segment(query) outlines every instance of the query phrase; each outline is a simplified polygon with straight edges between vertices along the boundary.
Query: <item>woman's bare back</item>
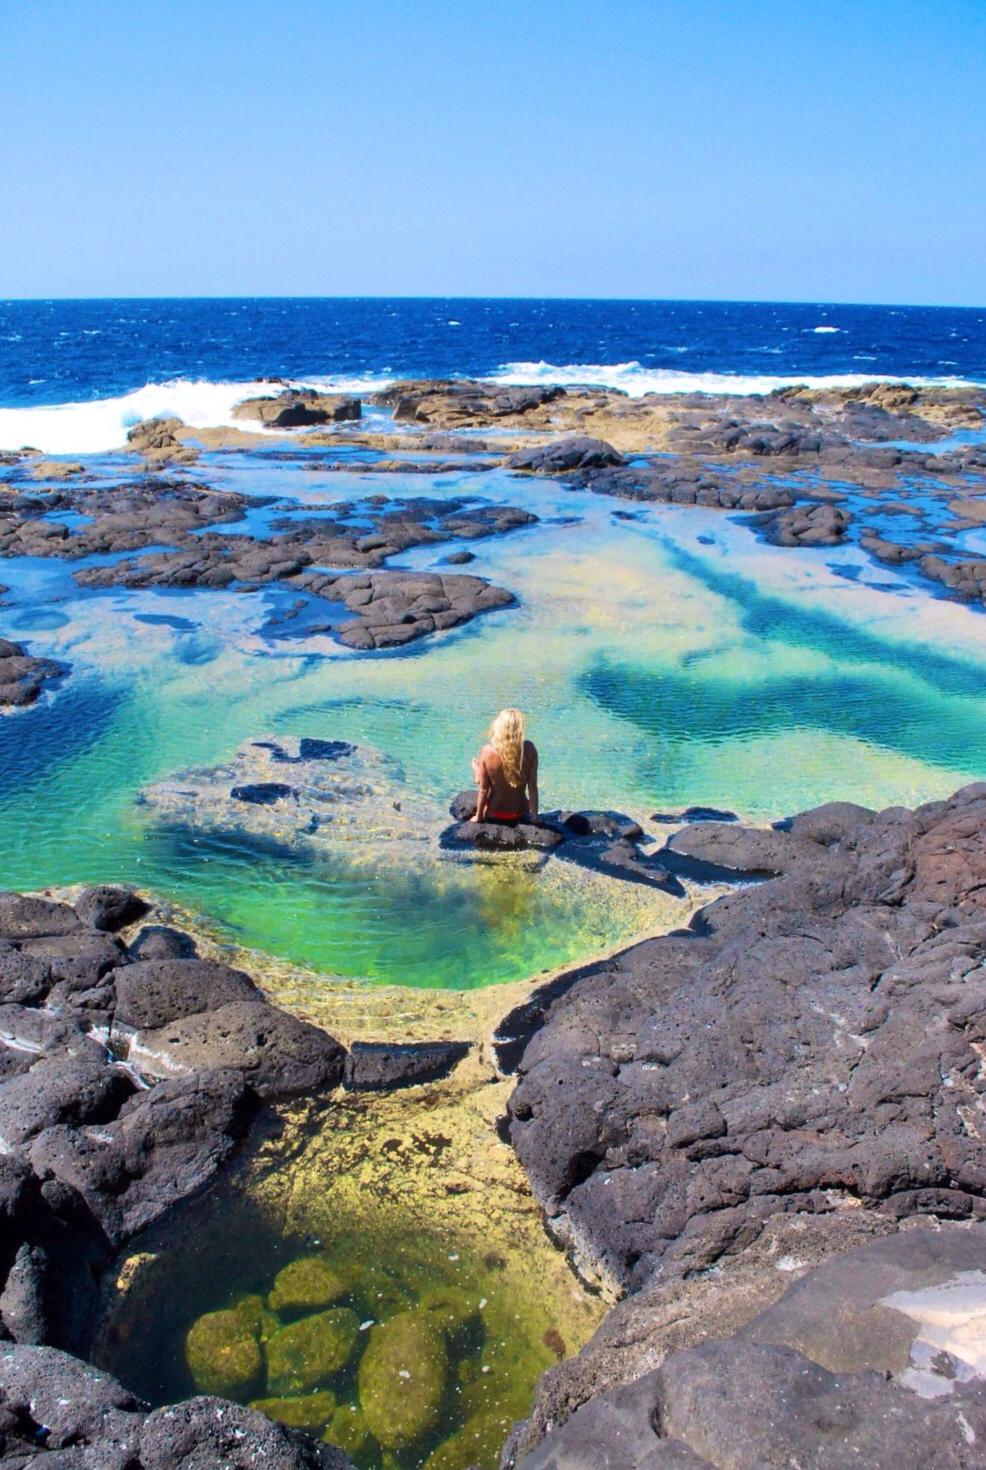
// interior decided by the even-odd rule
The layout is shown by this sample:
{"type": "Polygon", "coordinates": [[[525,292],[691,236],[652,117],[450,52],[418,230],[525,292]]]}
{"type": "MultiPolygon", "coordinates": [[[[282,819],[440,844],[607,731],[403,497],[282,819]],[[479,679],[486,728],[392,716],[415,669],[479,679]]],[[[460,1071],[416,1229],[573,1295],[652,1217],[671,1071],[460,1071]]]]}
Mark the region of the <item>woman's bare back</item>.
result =
{"type": "Polygon", "coordinates": [[[533,742],[524,740],[520,783],[514,787],[507,779],[500,756],[491,744],[484,745],[479,756],[472,764],[479,791],[476,819],[483,820],[485,816],[514,818],[529,817],[537,821],[538,811],[537,776],[538,754],[533,742]]]}

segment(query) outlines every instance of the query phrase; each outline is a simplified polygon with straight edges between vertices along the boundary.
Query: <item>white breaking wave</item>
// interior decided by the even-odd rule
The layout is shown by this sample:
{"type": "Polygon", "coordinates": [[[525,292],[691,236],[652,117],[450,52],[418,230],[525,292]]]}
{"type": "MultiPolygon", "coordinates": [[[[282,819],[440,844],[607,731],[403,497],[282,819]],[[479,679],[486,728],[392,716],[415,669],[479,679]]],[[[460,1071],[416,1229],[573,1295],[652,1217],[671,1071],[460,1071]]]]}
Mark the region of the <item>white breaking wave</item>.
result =
{"type": "Polygon", "coordinates": [[[818,325],[813,328],[812,331],[817,334],[838,333],[841,329],[836,326],[826,325],[818,325]]]}
{"type": "MultiPolygon", "coordinates": [[[[123,447],[128,429],[145,418],[178,416],[190,429],[233,426],[252,429],[259,427],[233,419],[233,407],[245,398],[280,393],[282,385],[256,381],[224,382],[180,380],[146,385],[127,394],[110,398],[33,407],[0,408],[0,450],[15,450],[30,446],[52,455],[102,453],[123,447]]],[[[313,388],[325,392],[355,393],[377,391],[394,379],[379,377],[307,379],[302,383],[285,381],[284,386],[313,388]]]]}
{"type": "Polygon", "coordinates": [[[814,388],[853,387],[876,381],[911,384],[917,386],[968,386],[971,380],[954,377],[903,377],[871,373],[851,373],[824,375],[751,375],[648,368],[635,361],[612,364],[573,364],[557,365],[542,361],[508,363],[489,380],[506,385],[534,386],[549,385],[600,387],[622,390],[632,398],[651,393],[660,394],[695,393],[748,395],[763,394],[788,386],[803,385],[814,388]]]}

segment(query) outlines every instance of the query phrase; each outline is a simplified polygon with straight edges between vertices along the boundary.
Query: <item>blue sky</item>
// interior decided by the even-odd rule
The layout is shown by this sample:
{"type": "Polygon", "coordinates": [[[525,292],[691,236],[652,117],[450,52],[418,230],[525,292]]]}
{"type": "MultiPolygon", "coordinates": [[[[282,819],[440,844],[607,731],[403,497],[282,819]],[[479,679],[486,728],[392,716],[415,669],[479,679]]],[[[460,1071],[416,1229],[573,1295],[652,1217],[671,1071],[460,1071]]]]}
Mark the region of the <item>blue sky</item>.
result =
{"type": "Polygon", "coordinates": [[[986,304],[986,0],[534,0],[521,5],[425,0],[278,5],[251,0],[6,0],[0,11],[5,126],[0,241],[0,296],[313,294],[568,295],[986,304]]]}

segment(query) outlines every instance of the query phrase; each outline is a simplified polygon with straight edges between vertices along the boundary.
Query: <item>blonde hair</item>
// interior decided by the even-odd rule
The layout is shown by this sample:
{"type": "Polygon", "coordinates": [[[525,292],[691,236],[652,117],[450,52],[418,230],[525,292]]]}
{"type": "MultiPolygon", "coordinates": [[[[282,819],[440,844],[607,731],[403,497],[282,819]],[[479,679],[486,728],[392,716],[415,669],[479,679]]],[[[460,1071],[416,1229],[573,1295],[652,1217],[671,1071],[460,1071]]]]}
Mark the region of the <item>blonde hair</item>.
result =
{"type": "Polygon", "coordinates": [[[517,787],[522,784],[525,722],[522,712],[515,708],[510,707],[502,710],[493,721],[488,732],[488,740],[501,760],[504,776],[510,786],[517,787]]]}

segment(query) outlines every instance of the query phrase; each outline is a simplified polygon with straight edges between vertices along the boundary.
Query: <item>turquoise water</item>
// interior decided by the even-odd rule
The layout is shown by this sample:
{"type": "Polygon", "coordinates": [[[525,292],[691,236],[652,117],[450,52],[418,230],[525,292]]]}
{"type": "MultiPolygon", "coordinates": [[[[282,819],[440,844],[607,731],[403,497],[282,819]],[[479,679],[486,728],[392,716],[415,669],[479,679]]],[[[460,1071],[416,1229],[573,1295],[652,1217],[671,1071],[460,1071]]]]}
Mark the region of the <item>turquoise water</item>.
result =
{"type": "MultiPolygon", "coordinates": [[[[794,552],[760,546],[745,526],[714,512],[658,506],[627,511],[618,502],[507,474],[374,475],[306,470],[304,459],[258,452],[204,456],[196,474],[219,485],[317,508],[373,495],[471,495],[530,507],[542,519],[535,527],[475,544],[473,570],[515,591],[519,605],[395,655],[352,655],[324,637],[274,638],[267,621],[294,600],[292,592],[80,592],[69,563],[3,562],[0,632],[73,665],[66,684],[32,710],[0,719],[0,883],[18,887],[101,880],[133,881],[191,910],[224,936],[326,972],[422,986],[476,986],[552,968],[673,919],[668,899],[557,863],[535,873],[529,860],[475,862],[443,855],[434,843],[346,846],[313,857],[165,827],[134,801],[143,785],[189,767],[223,763],[248,739],[269,732],[347,739],[397,758],[400,788],[433,804],[437,836],[448,797],[468,782],[468,763],[493,712],[508,702],[524,707],[542,756],[542,806],[609,806],[640,817],[691,803],[727,806],[761,821],[837,797],[879,805],[935,798],[986,772],[986,620],[967,609],[935,599],[904,575],[871,566],[857,550],[794,552]]],[[[453,545],[407,553],[400,565],[435,567],[453,545]]],[[[119,472],[110,459],[92,465],[107,476],[119,472]]]]}

